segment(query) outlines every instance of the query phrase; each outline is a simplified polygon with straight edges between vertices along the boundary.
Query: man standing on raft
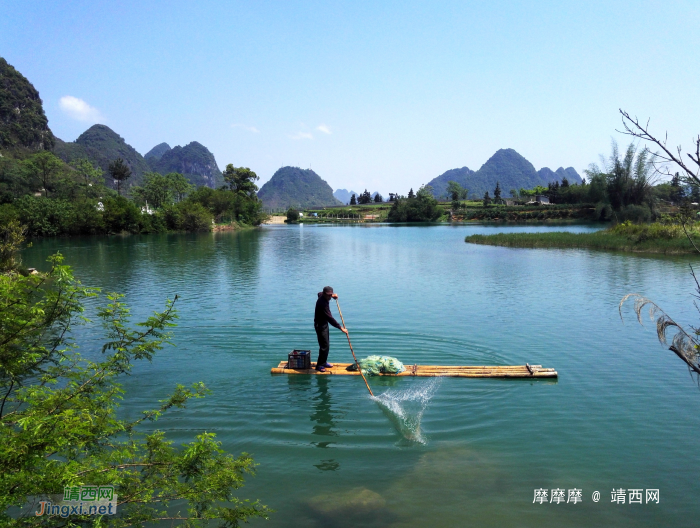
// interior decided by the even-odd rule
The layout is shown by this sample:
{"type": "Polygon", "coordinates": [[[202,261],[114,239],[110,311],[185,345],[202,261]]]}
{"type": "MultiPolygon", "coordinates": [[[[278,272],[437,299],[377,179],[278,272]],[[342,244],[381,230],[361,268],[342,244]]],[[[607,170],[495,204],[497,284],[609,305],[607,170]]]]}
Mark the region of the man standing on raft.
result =
{"type": "Polygon", "coordinates": [[[316,303],[315,310],[314,325],[319,345],[319,350],[318,359],[316,365],[316,370],[324,373],[326,368],[332,368],[332,365],[327,362],[330,344],[329,339],[329,330],[328,325],[329,323],[346,334],[348,333],[347,329],[343,327],[335,320],[330,311],[329,302],[332,298],[337,299],[338,295],[333,293],[333,288],[329,286],[325,286],[322,292],[318,292],[318,299],[316,303]]]}

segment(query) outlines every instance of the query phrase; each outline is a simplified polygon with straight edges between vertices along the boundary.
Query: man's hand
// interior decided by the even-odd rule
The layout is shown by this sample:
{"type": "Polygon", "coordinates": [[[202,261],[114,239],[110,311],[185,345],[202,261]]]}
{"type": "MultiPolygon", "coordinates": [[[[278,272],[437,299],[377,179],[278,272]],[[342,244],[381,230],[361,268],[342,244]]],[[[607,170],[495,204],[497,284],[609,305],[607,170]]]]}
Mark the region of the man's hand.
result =
{"type": "Polygon", "coordinates": [[[334,299],[338,299],[338,295],[334,293],[331,297],[334,299]]]}
{"type": "Polygon", "coordinates": [[[347,335],[348,334],[348,330],[344,327],[340,329],[342,330],[341,331],[347,335]]]}

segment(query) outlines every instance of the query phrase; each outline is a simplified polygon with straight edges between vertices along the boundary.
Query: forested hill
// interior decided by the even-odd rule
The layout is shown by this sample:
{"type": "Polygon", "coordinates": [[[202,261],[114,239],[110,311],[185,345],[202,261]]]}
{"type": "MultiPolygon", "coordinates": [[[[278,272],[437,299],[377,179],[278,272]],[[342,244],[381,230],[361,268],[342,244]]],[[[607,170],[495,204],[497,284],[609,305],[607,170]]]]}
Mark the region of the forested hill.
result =
{"type": "Polygon", "coordinates": [[[461,168],[452,169],[435,178],[427,184],[433,188],[433,195],[438,198],[442,198],[447,196],[447,186],[449,181],[453,181],[460,184],[462,187],[466,188],[471,192],[472,189],[470,185],[469,177],[475,173],[466,166],[461,168]]]}
{"type": "Polygon", "coordinates": [[[171,172],[181,173],[192,183],[198,186],[204,185],[215,188],[224,183],[223,179],[213,154],[205,147],[195,141],[183,147],[177,146],[171,149],[167,143],[161,143],[149,151],[147,160],[114,131],[104,125],[94,125],[78,137],[75,142],[66,142],[56,139],[54,153],[67,162],[71,162],[78,158],[86,158],[99,167],[107,174],[109,163],[119,157],[125,160],[134,175],[127,182],[128,186],[139,185],[145,172],[157,172],[164,174],[171,172]]]}
{"type": "Polygon", "coordinates": [[[28,80],[4,59],[0,56],[0,149],[26,149],[31,151],[52,150],[54,143],[54,137],[48,126],[48,120],[45,115],[41,99],[38,92],[28,80]]]}
{"type": "Polygon", "coordinates": [[[223,184],[223,177],[214,156],[206,147],[195,141],[190,143],[184,147],[178,146],[170,149],[167,143],[161,143],[146,154],[147,161],[152,171],[164,174],[175,172],[183,174],[191,183],[197,186],[205,186],[216,188],[223,184]]]}
{"type": "Polygon", "coordinates": [[[126,163],[132,172],[132,176],[127,183],[127,187],[140,184],[143,174],[151,171],[145,159],[130,145],[126,143],[124,139],[106,125],[97,124],[91,127],[80,135],[74,142],[65,142],[57,139],[54,152],[58,156],[65,161],[70,163],[78,158],[86,158],[102,169],[107,176],[109,163],[118,158],[122,158],[126,163]]]}
{"type": "Polygon", "coordinates": [[[470,197],[480,198],[487,192],[492,193],[498,181],[502,190],[503,196],[507,196],[510,190],[523,188],[530,189],[539,185],[546,186],[552,181],[561,181],[565,176],[570,183],[579,183],[583,180],[572,166],[566,169],[560,168],[555,172],[546,167],[537,171],[529,161],[513,149],[499,149],[476,173],[466,167],[450,170],[435,178],[428,183],[433,189],[433,194],[440,199],[446,197],[447,181],[454,181],[468,189],[470,197]]]}
{"type": "MultiPolygon", "coordinates": [[[[573,167],[564,168],[560,167],[555,171],[553,171],[546,166],[538,171],[539,176],[548,183],[557,181],[561,182],[565,177],[569,183],[582,183],[582,178],[573,167]]],[[[548,184],[540,184],[545,186],[548,184]]]]}
{"type": "Polygon", "coordinates": [[[265,208],[312,207],[318,207],[334,205],[342,205],[342,203],[334,197],[332,188],[311,169],[306,170],[296,167],[287,166],[278,169],[269,181],[264,184],[258,193],[258,197],[262,200],[265,208]]]}

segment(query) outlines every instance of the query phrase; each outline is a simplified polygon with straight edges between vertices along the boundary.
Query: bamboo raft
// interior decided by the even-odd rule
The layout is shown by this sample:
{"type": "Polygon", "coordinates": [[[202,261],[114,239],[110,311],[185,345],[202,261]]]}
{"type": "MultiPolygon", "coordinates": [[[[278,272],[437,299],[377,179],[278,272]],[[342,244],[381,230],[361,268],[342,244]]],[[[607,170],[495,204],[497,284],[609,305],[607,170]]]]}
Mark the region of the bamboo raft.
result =
{"type": "MultiPolygon", "coordinates": [[[[531,365],[527,364],[519,366],[453,366],[431,365],[405,365],[406,370],[397,374],[379,374],[383,376],[389,376],[400,377],[404,376],[427,377],[453,377],[476,378],[557,378],[558,374],[554,368],[543,368],[539,365],[531,365]]],[[[313,362],[310,369],[292,369],[287,367],[287,361],[281,361],[278,366],[271,369],[271,374],[337,375],[360,375],[359,370],[349,370],[355,363],[335,363],[333,368],[327,368],[324,373],[316,370],[313,362]]]]}

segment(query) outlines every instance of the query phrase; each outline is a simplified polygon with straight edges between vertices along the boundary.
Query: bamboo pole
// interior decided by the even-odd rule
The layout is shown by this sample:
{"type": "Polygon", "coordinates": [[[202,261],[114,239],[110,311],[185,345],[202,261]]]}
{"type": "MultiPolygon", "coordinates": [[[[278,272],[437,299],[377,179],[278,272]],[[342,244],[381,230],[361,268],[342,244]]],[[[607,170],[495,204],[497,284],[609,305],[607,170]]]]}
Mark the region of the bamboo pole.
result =
{"type": "Polygon", "coordinates": [[[371,396],[374,396],[372,391],[357,360],[350,340],[349,333],[347,330],[337,297],[335,298],[336,302],[343,326],[346,330],[346,335],[352,355],[358,370],[362,376],[365,383],[371,396]]]}

